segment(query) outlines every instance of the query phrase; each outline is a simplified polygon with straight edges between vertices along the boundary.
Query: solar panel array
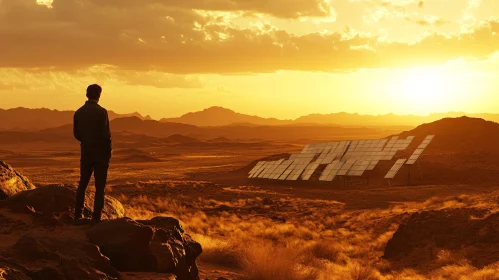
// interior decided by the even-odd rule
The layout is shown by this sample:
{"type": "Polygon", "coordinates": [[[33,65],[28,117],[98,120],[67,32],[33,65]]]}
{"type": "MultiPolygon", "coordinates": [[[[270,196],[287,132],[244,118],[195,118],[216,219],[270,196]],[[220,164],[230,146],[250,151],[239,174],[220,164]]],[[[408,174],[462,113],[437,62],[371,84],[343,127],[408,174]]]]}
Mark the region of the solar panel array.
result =
{"type": "Polygon", "coordinates": [[[319,179],[321,181],[332,181],[336,176],[340,170],[344,163],[338,160],[335,160],[335,161],[327,165],[323,172],[322,173],[319,179]]]}
{"type": "MultiPolygon", "coordinates": [[[[279,180],[309,180],[321,165],[326,165],[319,178],[320,181],[331,181],[338,176],[347,176],[358,177],[363,176],[365,172],[374,170],[380,161],[392,161],[399,151],[406,150],[415,138],[414,136],[410,136],[405,139],[400,139],[397,135],[389,139],[359,140],[311,144],[306,145],[300,153],[290,155],[289,159],[283,159],[271,161],[260,161],[248,172],[248,178],[261,178],[279,180]]],[[[435,135],[428,135],[414,152],[409,159],[398,159],[384,178],[393,179],[404,164],[410,165],[415,163],[432,140],[435,135]]]]}
{"type": "Polygon", "coordinates": [[[413,165],[422,154],[431,141],[433,140],[434,136],[435,135],[428,135],[423,141],[414,152],[408,160],[406,164],[409,165],[413,165]]]}
{"type": "Polygon", "coordinates": [[[398,159],[394,165],[392,167],[387,174],[386,173],[385,179],[393,179],[398,172],[404,164],[406,161],[406,159],[398,159]]]}

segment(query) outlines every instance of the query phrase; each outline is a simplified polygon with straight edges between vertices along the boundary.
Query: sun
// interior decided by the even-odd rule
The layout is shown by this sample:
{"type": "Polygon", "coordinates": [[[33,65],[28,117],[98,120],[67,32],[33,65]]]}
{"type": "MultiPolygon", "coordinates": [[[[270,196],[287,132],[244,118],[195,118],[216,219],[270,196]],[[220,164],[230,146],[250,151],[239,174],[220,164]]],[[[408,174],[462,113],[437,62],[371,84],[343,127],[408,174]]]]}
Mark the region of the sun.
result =
{"type": "Polygon", "coordinates": [[[456,81],[453,81],[452,77],[439,69],[425,68],[415,68],[402,71],[402,75],[398,76],[396,81],[394,81],[394,93],[397,97],[399,103],[408,109],[410,113],[425,114],[440,111],[449,111],[453,102],[453,93],[456,89],[456,81]]]}
{"type": "Polygon", "coordinates": [[[36,2],[37,4],[46,6],[50,8],[52,7],[53,0],[36,0],[36,2]]]}

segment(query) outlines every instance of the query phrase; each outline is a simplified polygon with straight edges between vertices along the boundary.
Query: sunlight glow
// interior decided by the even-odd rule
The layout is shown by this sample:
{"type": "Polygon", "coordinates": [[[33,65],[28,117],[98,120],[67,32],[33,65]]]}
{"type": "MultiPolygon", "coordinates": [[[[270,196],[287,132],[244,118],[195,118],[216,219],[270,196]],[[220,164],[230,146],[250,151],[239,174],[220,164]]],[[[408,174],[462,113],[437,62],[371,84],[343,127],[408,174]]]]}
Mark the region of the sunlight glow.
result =
{"type": "Polygon", "coordinates": [[[52,8],[52,6],[53,0],[36,0],[36,2],[38,5],[42,5],[46,6],[50,8],[52,8]]]}
{"type": "Polygon", "coordinates": [[[453,80],[451,75],[441,69],[424,67],[422,68],[415,68],[404,71],[403,75],[393,82],[393,93],[398,96],[396,98],[400,104],[408,107],[412,113],[423,114],[439,111],[445,111],[450,109],[455,103],[455,94],[459,89],[459,81],[453,80]]]}

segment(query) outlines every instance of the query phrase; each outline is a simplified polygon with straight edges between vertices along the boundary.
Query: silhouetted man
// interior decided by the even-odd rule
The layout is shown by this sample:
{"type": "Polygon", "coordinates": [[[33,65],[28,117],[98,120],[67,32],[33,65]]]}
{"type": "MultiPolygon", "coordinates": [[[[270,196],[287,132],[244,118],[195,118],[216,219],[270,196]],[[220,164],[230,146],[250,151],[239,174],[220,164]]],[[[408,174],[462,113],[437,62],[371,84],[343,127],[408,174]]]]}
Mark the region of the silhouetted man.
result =
{"type": "Polygon", "coordinates": [[[94,211],[91,219],[95,222],[99,222],[104,205],[104,191],[106,184],[109,164],[112,153],[112,143],[107,110],[102,107],[98,104],[101,95],[102,89],[99,85],[95,84],[88,86],[86,95],[88,100],[82,107],[75,112],[74,117],[74,137],[81,142],[80,181],[76,194],[75,215],[75,223],[78,223],[83,217],[83,213],[85,196],[85,192],[93,172],[94,174],[96,193],[95,192],[94,211]]]}

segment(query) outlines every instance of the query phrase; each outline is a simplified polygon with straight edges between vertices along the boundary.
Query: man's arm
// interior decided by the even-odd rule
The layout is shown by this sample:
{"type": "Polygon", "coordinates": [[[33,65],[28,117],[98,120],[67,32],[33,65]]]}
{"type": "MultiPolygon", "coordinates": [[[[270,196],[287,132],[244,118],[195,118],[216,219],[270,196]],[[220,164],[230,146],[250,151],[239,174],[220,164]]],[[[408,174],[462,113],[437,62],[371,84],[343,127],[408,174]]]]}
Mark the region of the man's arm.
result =
{"type": "Polygon", "coordinates": [[[104,117],[103,136],[103,141],[104,139],[105,146],[109,153],[109,156],[113,155],[112,154],[112,140],[110,127],[108,114],[105,110],[104,117]]]}
{"type": "Polygon", "coordinates": [[[74,138],[81,142],[81,139],[78,128],[78,122],[77,117],[75,112],[74,116],[73,125],[73,130],[74,138]]]}

